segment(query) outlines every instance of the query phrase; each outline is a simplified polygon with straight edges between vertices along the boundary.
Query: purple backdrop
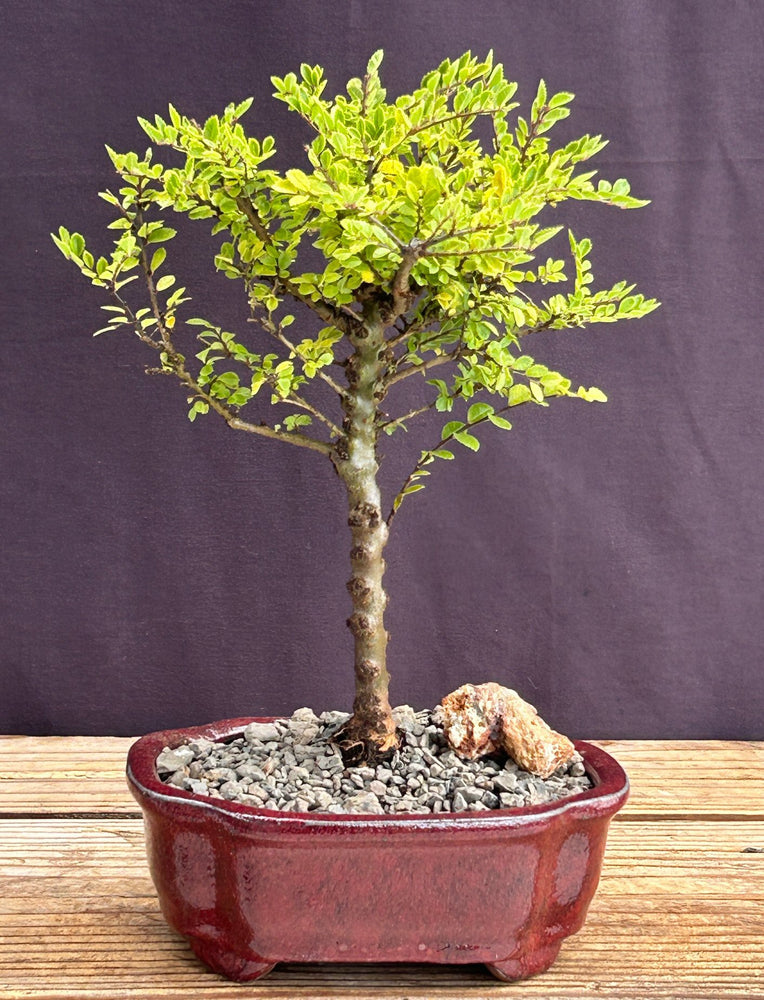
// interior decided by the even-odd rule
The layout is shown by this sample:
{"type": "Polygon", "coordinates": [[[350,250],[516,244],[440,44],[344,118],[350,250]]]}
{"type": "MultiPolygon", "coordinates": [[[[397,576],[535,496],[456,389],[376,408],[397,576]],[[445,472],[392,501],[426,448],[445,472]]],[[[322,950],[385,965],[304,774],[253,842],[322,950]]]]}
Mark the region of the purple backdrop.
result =
{"type": "MultiPolygon", "coordinates": [[[[597,164],[609,179],[624,175],[653,205],[633,214],[584,204],[560,217],[593,240],[599,283],[630,277],[664,306],[643,322],[537,337],[535,354],[610,395],[607,407],[561,400],[547,410],[520,408],[512,433],[485,433],[481,452],[442,466],[426,491],[403,505],[388,550],[393,700],[425,707],[462,682],[494,679],[515,687],[558,727],[576,737],[761,738],[764,683],[758,656],[764,643],[762,522],[761,259],[763,5],[758,0],[672,4],[661,1],[416,0],[130,2],[12,0],[4,4],[1,198],[5,262],[2,297],[2,565],[0,733],[130,733],[233,716],[349,706],[352,692],[343,493],[328,467],[311,453],[235,434],[211,418],[188,423],[183,393],[167,380],[146,378],[141,346],[129,336],[89,337],[100,322],[100,297],[55,250],[47,234],[61,223],[102,240],[109,209],[95,195],[113,179],[103,147],[145,148],[135,117],[165,111],[168,100],[199,119],[248,94],[257,96],[248,127],[277,133],[284,163],[307,139],[300,122],[270,98],[269,76],[311,61],[324,63],[335,91],[384,46],[383,75],[392,94],[408,89],[444,56],[493,48],[529,103],[539,76],[579,96],[560,136],[601,131],[612,140],[597,164]]],[[[188,256],[194,298],[226,317],[233,283],[212,277],[203,255],[188,256]]],[[[383,482],[397,487],[415,453],[433,437],[426,427],[409,434],[406,455],[388,456],[383,482]]]]}

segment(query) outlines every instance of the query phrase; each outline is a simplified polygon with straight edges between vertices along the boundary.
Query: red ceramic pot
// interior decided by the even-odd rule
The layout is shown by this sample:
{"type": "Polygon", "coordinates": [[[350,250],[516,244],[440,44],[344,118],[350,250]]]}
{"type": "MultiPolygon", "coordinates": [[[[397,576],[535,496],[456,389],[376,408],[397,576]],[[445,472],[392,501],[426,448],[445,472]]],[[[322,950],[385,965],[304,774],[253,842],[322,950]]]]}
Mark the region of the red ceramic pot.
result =
{"type": "Polygon", "coordinates": [[[190,940],[193,950],[212,969],[234,980],[247,981],[261,977],[278,962],[345,961],[463,963],[484,963],[501,980],[517,980],[549,968],[564,938],[580,929],[597,886],[610,818],[626,802],[629,781],[619,764],[603,750],[582,741],[576,744],[595,787],[558,803],[476,813],[389,816],[282,813],[197,795],[162,783],[154,765],[160,751],[197,737],[225,741],[242,734],[250,719],[238,719],[192,729],[159,732],[143,737],[130,749],[127,772],[130,789],[144,811],[150,869],[167,922],[190,940]]]}

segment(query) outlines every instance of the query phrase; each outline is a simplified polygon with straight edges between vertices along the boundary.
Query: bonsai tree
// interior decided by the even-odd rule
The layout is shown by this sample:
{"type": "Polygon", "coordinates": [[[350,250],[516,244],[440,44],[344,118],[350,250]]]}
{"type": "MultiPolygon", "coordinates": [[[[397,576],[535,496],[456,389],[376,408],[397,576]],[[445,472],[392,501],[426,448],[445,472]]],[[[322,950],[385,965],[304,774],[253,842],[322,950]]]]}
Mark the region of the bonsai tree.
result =
{"type": "Polygon", "coordinates": [[[109,152],[120,186],[100,194],[115,210],[116,243],[107,256],[95,256],[81,235],[61,228],[53,241],[108,298],[106,331],[131,330],[155,355],[149,372],[171,375],[187,394],[190,421],[212,411],[233,429],[314,452],[332,466],[346,488],[350,546],[352,612],[347,623],[354,639],[355,700],[343,739],[358,759],[373,759],[396,745],[395,727],[388,698],[383,555],[390,526],[403,499],[425,487],[425,477],[461,448],[477,452],[480,434],[489,428],[510,429],[509,413],[517,405],[547,406],[554,396],[601,402],[607,397],[597,388],[578,387],[525,352],[531,334],[642,317],[657,306],[624,281],[606,290],[593,290],[589,240],[568,232],[569,255],[539,258],[539,252],[563,227],[539,222],[539,215],[568,199],[595,201],[626,209],[647,204],[631,196],[627,180],[594,182],[594,172],[579,168],[607,144],[599,135],[585,135],[555,149],[549,141],[551,127],[568,116],[572,93],[549,94],[542,80],[527,115],[512,121],[516,88],[490,54],[482,60],[467,53],[427,73],[415,91],[388,102],[378,74],[383,52],[373,54],[363,78],[349,80],[346,92],[329,101],[322,67],[307,65],[274,81],[275,96],[303,118],[312,134],[306,162],[280,173],[266,164],[276,152],[273,137],[248,137],[240,121],[252,103],[251,98],[199,123],[169,106],[169,119],[138,120],[151,141],[181,155],[168,166],[146,154],[109,152]],[[167,220],[172,211],[206,223],[220,240],[213,266],[242,286],[253,328],[233,333],[188,307],[192,297],[168,268],[168,246],[177,233],[167,220]],[[388,507],[384,507],[378,480],[380,436],[396,436],[429,410],[443,418],[388,507]],[[414,407],[401,385],[415,379],[429,397],[414,407]]]}

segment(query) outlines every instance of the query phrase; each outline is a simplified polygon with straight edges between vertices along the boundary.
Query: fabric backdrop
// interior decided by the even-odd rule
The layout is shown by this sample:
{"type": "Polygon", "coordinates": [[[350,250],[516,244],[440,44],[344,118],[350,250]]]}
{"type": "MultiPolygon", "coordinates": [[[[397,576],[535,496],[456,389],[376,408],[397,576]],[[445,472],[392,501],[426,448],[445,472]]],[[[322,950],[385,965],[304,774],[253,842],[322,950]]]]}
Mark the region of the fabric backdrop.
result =
{"type": "MultiPolygon", "coordinates": [[[[235,433],[211,417],[188,423],[184,393],[167,379],[145,377],[142,346],[129,334],[92,338],[103,300],[56,251],[47,235],[62,223],[106,249],[109,209],[95,194],[114,181],[103,143],[122,150],[147,146],[135,116],[165,112],[169,101],[198,120],[252,94],[247,128],[277,135],[280,166],[302,157],[307,127],[271,96],[270,78],[307,62],[324,64],[335,93],[383,46],[383,77],[392,96],[411,88],[444,57],[493,49],[529,105],[538,80],[576,93],[572,116],[552,136],[601,132],[612,141],[595,164],[609,180],[625,175],[652,205],[635,213],[578,203],[559,218],[594,241],[594,269],[600,286],[628,277],[664,305],[644,321],[538,336],[531,352],[579,382],[606,390],[607,406],[567,400],[516,410],[513,431],[484,433],[482,450],[436,469],[427,490],[408,500],[396,519],[387,555],[392,701],[428,707],[462,682],[494,679],[519,689],[554,726],[578,738],[761,738],[764,680],[759,657],[763,642],[761,275],[764,252],[761,215],[764,4],[757,0],[668,3],[663,0],[334,0],[111,0],[6,0],[2,5],[2,354],[2,605],[0,609],[0,733],[130,733],[235,716],[350,707],[352,693],[345,499],[329,467],[312,453],[235,433]]],[[[200,311],[228,319],[238,287],[213,274],[205,224],[183,276],[200,311]]],[[[382,479],[388,499],[434,430],[414,425],[400,450],[387,443],[382,479]]]]}

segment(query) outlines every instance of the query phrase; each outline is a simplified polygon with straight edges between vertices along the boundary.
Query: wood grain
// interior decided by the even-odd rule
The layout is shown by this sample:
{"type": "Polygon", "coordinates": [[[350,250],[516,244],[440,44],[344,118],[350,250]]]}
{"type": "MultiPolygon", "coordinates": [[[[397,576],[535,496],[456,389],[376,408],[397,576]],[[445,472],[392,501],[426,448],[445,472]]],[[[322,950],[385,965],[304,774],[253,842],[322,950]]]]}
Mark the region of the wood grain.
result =
{"type": "Polygon", "coordinates": [[[556,1000],[764,1000],[764,854],[745,850],[764,847],[764,743],[604,743],[630,773],[634,793],[629,804],[612,825],[602,879],[585,928],[564,944],[560,957],[549,973],[513,986],[498,984],[479,966],[373,965],[281,965],[263,981],[246,987],[233,985],[207,971],[162,919],[145,863],[142,824],[124,784],[123,767],[129,739],[0,737],[0,1000],[111,1000],[117,998],[176,1000],[352,997],[356,1000],[404,1000],[408,998],[477,998],[520,996],[556,1000]]]}
{"type": "MultiPolygon", "coordinates": [[[[630,775],[631,796],[627,807],[616,817],[615,823],[644,815],[764,817],[764,742],[680,741],[594,741],[618,759],[630,775]],[[730,794],[730,781],[734,781],[735,794],[730,794]]],[[[134,738],[108,737],[34,737],[0,736],[0,815],[28,816],[43,815],[140,815],[137,805],[127,790],[124,777],[125,758],[134,738]]]]}

